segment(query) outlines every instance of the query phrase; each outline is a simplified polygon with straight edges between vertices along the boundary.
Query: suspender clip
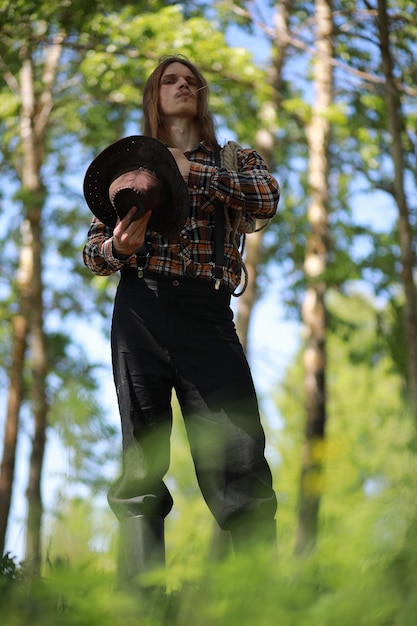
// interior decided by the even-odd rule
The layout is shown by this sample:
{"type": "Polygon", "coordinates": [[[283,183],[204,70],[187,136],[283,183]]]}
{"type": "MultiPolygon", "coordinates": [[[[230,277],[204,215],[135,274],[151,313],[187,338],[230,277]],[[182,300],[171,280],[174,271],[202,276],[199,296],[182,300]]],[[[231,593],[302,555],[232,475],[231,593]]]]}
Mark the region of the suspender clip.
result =
{"type": "Polygon", "coordinates": [[[148,261],[150,254],[150,246],[145,241],[144,244],[135,252],[136,256],[137,272],[138,278],[142,279],[144,276],[144,271],[147,267],[148,261]]]}

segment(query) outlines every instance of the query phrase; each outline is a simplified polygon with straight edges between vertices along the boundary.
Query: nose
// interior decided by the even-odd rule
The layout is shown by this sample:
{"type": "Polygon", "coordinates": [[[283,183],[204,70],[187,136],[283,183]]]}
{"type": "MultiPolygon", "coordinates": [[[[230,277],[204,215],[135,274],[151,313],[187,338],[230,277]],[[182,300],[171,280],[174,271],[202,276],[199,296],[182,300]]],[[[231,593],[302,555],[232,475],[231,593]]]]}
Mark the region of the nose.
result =
{"type": "Polygon", "coordinates": [[[184,77],[180,77],[179,80],[179,89],[188,88],[188,84],[186,78],[184,77]]]}

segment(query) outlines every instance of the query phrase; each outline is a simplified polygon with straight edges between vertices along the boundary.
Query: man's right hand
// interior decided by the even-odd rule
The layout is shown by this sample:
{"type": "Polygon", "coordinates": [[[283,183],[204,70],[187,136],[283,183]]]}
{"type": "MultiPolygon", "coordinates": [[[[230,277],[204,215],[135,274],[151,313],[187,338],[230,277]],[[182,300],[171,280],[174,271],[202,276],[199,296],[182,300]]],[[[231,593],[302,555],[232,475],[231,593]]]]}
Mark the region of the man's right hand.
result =
{"type": "Polygon", "coordinates": [[[148,211],[139,218],[132,220],[136,212],[136,207],[132,207],[123,219],[118,221],[113,232],[113,257],[121,259],[125,259],[132,255],[136,250],[142,246],[145,240],[145,236],[147,225],[153,211],[148,211]]]}

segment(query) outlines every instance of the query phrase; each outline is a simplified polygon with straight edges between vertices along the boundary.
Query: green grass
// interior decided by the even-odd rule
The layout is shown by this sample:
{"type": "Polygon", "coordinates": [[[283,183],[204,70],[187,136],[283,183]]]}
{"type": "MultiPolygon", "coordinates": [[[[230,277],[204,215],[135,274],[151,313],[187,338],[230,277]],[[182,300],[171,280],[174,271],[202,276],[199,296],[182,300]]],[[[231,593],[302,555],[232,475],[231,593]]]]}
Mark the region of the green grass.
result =
{"type": "Polygon", "coordinates": [[[417,533],[413,524],[401,543],[391,550],[386,546],[368,553],[363,552],[363,542],[352,543],[350,553],[343,538],[329,542],[323,541],[308,558],[298,559],[285,555],[272,560],[256,553],[238,559],[233,556],[221,564],[204,562],[165,596],[144,592],[122,593],[115,590],[113,573],[101,570],[94,561],[75,567],[66,561],[47,566],[41,578],[33,579],[24,565],[19,564],[9,555],[2,557],[0,574],[0,618],[3,626],[85,626],[220,626],[417,626],[417,533]]]}

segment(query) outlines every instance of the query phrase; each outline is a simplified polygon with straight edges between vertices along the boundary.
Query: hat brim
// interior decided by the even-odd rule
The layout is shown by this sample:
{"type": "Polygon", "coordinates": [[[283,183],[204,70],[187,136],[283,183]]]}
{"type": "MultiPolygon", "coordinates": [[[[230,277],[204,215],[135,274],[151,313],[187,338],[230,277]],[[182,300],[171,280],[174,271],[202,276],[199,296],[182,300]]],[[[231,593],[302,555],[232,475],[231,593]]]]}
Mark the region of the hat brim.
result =
{"type": "Polygon", "coordinates": [[[113,229],[116,224],[118,217],[109,197],[109,187],[111,182],[120,171],[144,167],[155,172],[159,179],[165,182],[169,191],[169,201],[153,210],[147,227],[167,238],[178,238],[179,234],[182,229],[189,214],[189,196],[187,187],[173,156],[166,146],[156,139],[143,136],[130,136],[114,142],[102,151],[90,164],[85,175],[83,189],[87,204],[94,215],[102,222],[113,229]]]}

